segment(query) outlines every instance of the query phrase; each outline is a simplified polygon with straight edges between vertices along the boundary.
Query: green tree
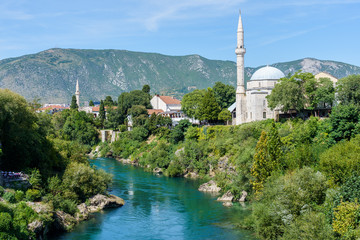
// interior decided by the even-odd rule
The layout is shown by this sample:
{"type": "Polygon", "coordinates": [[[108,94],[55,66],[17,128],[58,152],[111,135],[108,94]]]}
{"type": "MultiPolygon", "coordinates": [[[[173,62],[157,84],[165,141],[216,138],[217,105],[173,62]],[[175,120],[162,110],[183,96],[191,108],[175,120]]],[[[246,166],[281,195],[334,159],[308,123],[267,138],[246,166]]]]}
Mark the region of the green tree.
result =
{"type": "Polygon", "coordinates": [[[127,116],[128,112],[128,111],[132,106],[137,105],[141,105],[148,109],[151,109],[152,107],[150,103],[150,94],[146,93],[141,90],[134,90],[130,92],[125,92],[120,95],[118,99],[118,106],[119,110],[122,115],[127,116]]]}
{"type": "Polygon", "coordinates": [[[216,82],[212,89],[213,89],[216,100],[221,109],[226,109],[232,105],[235,101],[236,92],[234,87],[230,85],[227,85],[221,82],[216,82]]]}
{"type": "Polygon", "coordinates": [[[103,100],[101,100],[99,110],[99,117],[102,127],[104,124],[104,122],[106,118],[105,105],[103,100]]]}
{"type": "Polygon", "coordinates": [[[148,94],[150,93],[150,86],[146,84],[146,85],[143,86],[142,91],[148,94]]]}
{"type": "Polygon", "coordinates": [[[65,140],[76,141],[83,144],[91,145],[95,145],[98,141],[98,133],[94,125],[93,118],[92,116],[82,111],[78,112],[73,110],[68,116],[66,112],[62,112],[67,116],[64,124],[60,132],[61,137],[65,140]]]}
{"type": "Polygon", "coordinates": [[[324,107],[328,106],[332,107],[333,104],[335,100],[335,89],[332,81],[328,78],[320,78],[318,81],[318,87],[316,91],[316,100],[318,104],[318,107],[324,107]]]}
{"type": "Polygon", "coordinates": [[[128,114],[131,115],[133,123],[133,126],[141,126],[145,124],[145,123],[148,119],[148,115],[147,110],[144,106],[140,105],[134,105],[128,110],[128,114]]]}
{"type": "Polygon", "coordinates": [[[104,106],[110,107],[114,105],[114,101],[113,101],[111,96],[106,96],[105,100],[103,102],[104,106]]]}
{"type": "Polygon", "coordinates": [[[331,130],[330,135],[335,141],[339,141],[343,139],[349,139],[359,132],[360,128],[359,122],[360,116],[360,110],[357,106],[352,104],[344,105],[340,104],[333,108],[330,116],[330,120],[331,130]]]}
{"type": "Polygon", "coordinates": [[[273,164],[273,167],[275,171],[280,165],[282,156],[282,151],[281,149],[282,143],[278,133],[278,130],[274,122],[272,122],[272,125],[269,132],[267,142],[267,148],[268,152],[269,162],[273,164]]]}
{"type": "Polygon", "coordinates": [[[191,126],[191,123],[187,120],[180,120],[178,125],[171,131],[170,136],[170,140],[171,142],[176,144],[177,143],[184,140],[186,130],[191,126]]]}
{"type": "Polygon", "coordinates": [[[123,121],[122,116],[121,116],[119,111],[114,107],[108,107],[106,113],[106,118],[105,127],[108,128],[112,128],[114,131],[123,121]]]}
{"type": "Polygon", "coordinates": [[[359,105],[360,101],[360,75],[351,75],[341,79],[337,82],[337,88],[336,86],[337,94],[337,100],[341,102],[343,104],[355,104],[359,105]]]}
{"type": "Polygon", "coordinates": [[[91,99],[89,102],[89,106],[94,106],[94,103],[91,99]]]}
{"type": "Polygon", "coordinates": [[[271,94],[266,97],[268,101],[268,105],[271,110],[278,108],[284,112],[288,112],[290,110],[300,110],[304,109],[304,99],[303,92],[300,87],[300,82],[293,76],[289,78],[281,78],[272,91],[271,94]]]}
{"type": "Polygon", "coordinates": [[[84,201],[88,198],[96,194],[101,193],[105,193],[108,187],[112,180],[112,176],[104,171],[102,170],[97,170],[91,167],[87,164],[75,163],[71,163],[67,168],[64,174],[63,178],[63,182],[62,184],[64,188],[71,193],[75,193],[75,196],[82,201],[84,201]]]}
{"type": "Polygon", "coordinates": [[[201,117],[198,119],[202,120],[206,120],[210,122],[214,122],[214,121],[218,120],[218,116],[221,110],[217,102],[216,101],[215,96],[212,89],[210,88],[208,88],[202,100],[200,111],[200,113],[201,117]]]}
{"type": "Polygon", "coordinates": [[[255,151],[256,151],[254,157],[253,163],[251,169],[251,175],[253,179],[251,180],[250,181],[256,193],[260,193],[260,192],[263,188],[264,184],[266,180],[274,169],[271,163],[269,165],[268,156],[267,142],[268,140],[267,135],[265,131],[262,131],[260,138],[256,146],[255,151]]]}
{"type": "Polygon", "coordinates": [[[78,107],[76,97],[74,94],[72,97],[70,108],[70,109],[74,110],[78,110],[79,105],[78,107]]]}
{"type": "Polygon", "coordinates": [[[218,118],[218,120],[226,122],[230,121],[232,118],[230,111],[228,109],[224,109],[219,113],[218,118]]]}
{"type": "Polygon", "coordinates": [[[182,111],[189,117],[197,119],[201,119],[199,118],[201,117],[200,110],[202,106],[202,101],[206,91],[205,89],[200,90],[197,89],[187,94],[185,94],[181,102],[182,111]]]}
{"type": "Polygon", "coordinates": [[[26,168],[38,168],[43,175],[57,168],[60,170],[64,167],[61,159],[55,150],[53,145],[45,136],[46,132],[39,121],[39,119],[29,106],[25,99],[19,95],[6,89],[0,89],[0,140],[2,152],[0,167],[3,170],[23,170],[26,168]]]}

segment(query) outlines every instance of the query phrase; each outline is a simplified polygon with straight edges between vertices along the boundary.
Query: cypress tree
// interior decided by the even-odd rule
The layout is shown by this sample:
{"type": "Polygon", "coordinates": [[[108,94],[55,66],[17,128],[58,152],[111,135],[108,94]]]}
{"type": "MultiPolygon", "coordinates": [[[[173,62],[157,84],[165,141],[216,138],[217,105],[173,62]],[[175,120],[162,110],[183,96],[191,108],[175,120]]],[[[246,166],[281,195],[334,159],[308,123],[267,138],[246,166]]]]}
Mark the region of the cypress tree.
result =
{"type": "Polygon", "coordinates": [[[70,104],[70,109],[74,109],[78,110],[78,107],[75,95],[72,96],[71,106],[70,104]]]}
{"type": "Polygon", "coordinates": [[[103,125],[106,117],[105,113],[105,109],[103,100],[101,100],[100,105],[99,112],[99,116],[101,123],[102,127],[103,125]]]}

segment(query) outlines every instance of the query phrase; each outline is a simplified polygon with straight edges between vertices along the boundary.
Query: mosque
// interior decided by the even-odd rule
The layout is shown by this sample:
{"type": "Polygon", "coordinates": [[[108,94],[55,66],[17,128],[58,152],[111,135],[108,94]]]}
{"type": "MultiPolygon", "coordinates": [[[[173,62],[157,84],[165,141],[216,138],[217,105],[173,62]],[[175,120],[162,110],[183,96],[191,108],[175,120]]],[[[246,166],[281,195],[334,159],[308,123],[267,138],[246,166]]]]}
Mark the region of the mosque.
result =
{"type": "Polygon", "coordinates": [[[237,125],[248,122],[267,119],[271,119],[275,118],[275,111],[272,111],[268,106],[266,96],[270,94],[276,83],[280,78],[285,77],[284,73],[280,70],[274,67],[268,66],[258,69],[252,76],[245,89],[244,68],[244,56],[246,52],[244,45],[244,33],[242,21],[240,13],[237,32],[237,46],[235,52],[237,56],[237,77],[236,102],[228,108],[232,114],[233,120],[233,124],[237,125]]]}
{"type": "MultiPolygon", "coordinates": [[[[259,69],[255,72],[247,83],[246,87],[245,89],[244,72],[244,56],[246,52],[244,45],[244,33],[242,21],[240,13],[237,32],[237,46],[235,50],[237,58],[237,79],[236,98],[236,102],[228,108],[232,115],[232,125],[238,125],[244,123],[267,119],[278,119],[280,113],[277,109],[271,110],[268,106],[266,96],[270,94],[275,85],[279,79],[285,77],[284,73],[280,70],[274,67],[266,66],[259,69]]],[[[335,86],[338,79],[328,73],[321,72],[315,75],[315,79],[324,78],[328,78],[332,81],[334,86],[335,86]]],[[[331,107],[323,105],[323,106],[318,109],[328,111],[331,107]]]]}

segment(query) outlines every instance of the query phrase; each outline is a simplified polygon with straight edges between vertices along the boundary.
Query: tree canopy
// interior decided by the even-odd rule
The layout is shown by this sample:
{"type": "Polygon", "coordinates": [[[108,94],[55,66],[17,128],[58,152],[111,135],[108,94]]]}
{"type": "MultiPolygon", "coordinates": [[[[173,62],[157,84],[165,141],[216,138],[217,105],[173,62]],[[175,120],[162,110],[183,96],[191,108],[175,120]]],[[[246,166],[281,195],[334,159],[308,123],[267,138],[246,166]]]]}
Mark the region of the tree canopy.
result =
{"type": "Polygon", "coordinates": [[[272,91],[270,95],[267,96],[268,106],[273,110],[278,107],[282,112],[287,112],[290,110],[295,110],[300,111],[305,109],[312,110],[328,105],[331,106],[334,100],[334,88],[330,79],[326,78],[318,79],[320,80],[315,79],[314,75],[310,73],[306,73],[296,72],[295,74],[289,77],[281,78],[272,91]]]}
{"type": "Polygon", "coordinates": [[[340,79],[337,83],[337,88],[336,86],[337,92],[337,100],[341,102],[343,104],[355,104],[359,105],[360,103],[360,75],[351,75],[340,79]]]}
{"type": "Polygon", "coordinates": [[[221,82],[216,82],[212,89],[213,89],[215,97],[216,100],[221,109],[225,109],[229,107],[235,102],[236,98],[236,92],[234,87],[230,85],[227,85],[221,82]]]}

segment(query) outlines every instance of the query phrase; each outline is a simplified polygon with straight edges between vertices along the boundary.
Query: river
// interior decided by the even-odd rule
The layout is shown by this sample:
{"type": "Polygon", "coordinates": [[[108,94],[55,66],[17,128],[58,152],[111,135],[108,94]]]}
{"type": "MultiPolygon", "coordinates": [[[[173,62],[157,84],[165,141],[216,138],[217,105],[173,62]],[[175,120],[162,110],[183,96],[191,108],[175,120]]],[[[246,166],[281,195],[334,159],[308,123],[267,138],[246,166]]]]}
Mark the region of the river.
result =
{"type": "Polygon", "coordinates": [[[113,159],[100,158],[90,161],[96,166],[114,175],[111,194],[117,195],[125,200],[125,205],[120,208],[108,210],[102,213],[96,213],[90,220],[80,223],[71,233],[67,233],[51,238],[57,240],[70,239],[75,240],[104,239],[137,239],[141,240],[158,239],[219,239],[223,240],[240,239],[255,239],[250,232],[233,228],[236,223],[248,213],[247,209],[235,204],[232,208],[225,207],[219,202],[214,201],[217,197],[197,191],[199,185],[198,181],[181,178],[170,178],[162,176],[157,176],[140,168],[122,164],[113,159]]]}

